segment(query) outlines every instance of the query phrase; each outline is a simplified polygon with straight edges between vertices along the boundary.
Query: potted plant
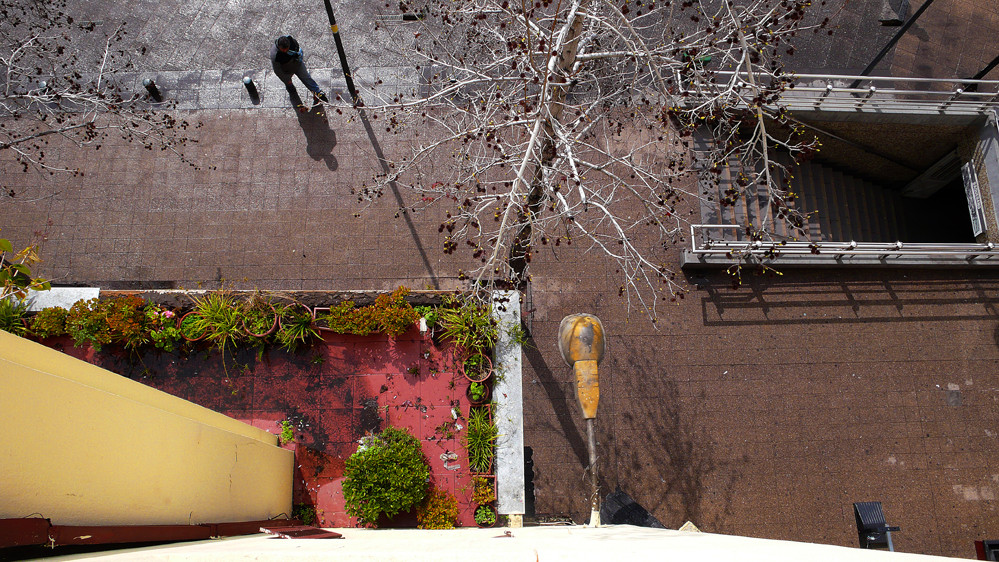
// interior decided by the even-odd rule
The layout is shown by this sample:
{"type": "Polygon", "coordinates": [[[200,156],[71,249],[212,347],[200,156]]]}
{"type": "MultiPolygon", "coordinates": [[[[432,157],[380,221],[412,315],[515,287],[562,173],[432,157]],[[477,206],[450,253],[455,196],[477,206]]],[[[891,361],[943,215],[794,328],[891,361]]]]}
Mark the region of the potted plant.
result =
{"type": "Polygon", "coordinates": [[[490,505],[484,504],[486,505],[480,505],[475,509],[474,518],[477,525],[482,528],[486,528],[494,526],[497,518],[495,509],[490,505]]]}
{"type": "Polygon", "coordinates": [[[470,470],[475,473],[490,473],[494,456],[494,448],[498,433],[487,407],[471,407],[469,411],[466,431],[463,437],[463,444],[468,455],[470,470]]]}
{"type": "Polygon", "coordinates": [[[370,435],[361,439],[359,449],[346,460],[342,488],[347,515],[357,517],[363,524],[376,525],[379,520],[386,520],[420,505],[428,493],[428,482],[430,475],[430,468],[426,461],[419,441],[406,430],[388,426],[380,435],[370,435]]]}
{"type": "Polygon", "coordinates": [[[472,502],[479,505],[486,504],[491,504],[496,501],[495,476],[491,475],[477,475],[472,478],[472,502]]]}
{"type": "Polygon", "coordinates": [[[194,309],[198,314],[197,322],[204,328],[206,340],[210,342],[223,353],[231,346],[235,346],[243,337],[241,306],[232,294],[223,290],[208,293],[200,298],[194,298],[195,305],[194,309]]]}
{"type": "Polygon", "coordinates": [[[476,405],[483,404],[489,401],[490,393],[490,388],[488,382],[480,382],[476,381],[469,384],[466,390],[466,396],[471,404],[476,405]]]}
{"type": "Polygon", "coordinates": [[[471,382],[482,382],[488,379],[492,374],[492,363],[488,356],[481,353],[474,353],[464,359],[461,365],[461,369],[464,376],[471,382]]]}
{"type": "Polygon", "coordinates": [[[330,326],[330,315],[331,307],[314,307],[312,310],[313,318],[313,322],[316,328],[321,332],[325,332],[334,333],[334,330],[330,326]]]}
{"type": "Polygon", "coordinates": [[[264,338],[275,332],[278,326],[278,315],[274,305],[258,293],[254,293],[244,305],[241,317],[241,324],[244,331],[248,336],[260,339],[264,338]]]}
{"type": "Polygon", "coordinates": [[[300,303],[294,302],[279,310],[279,326],[276,337],[277,341],[285,348],[290,351],[294,351],[299,345],[309,343],[311,339],[321,337],[316,329],[311,309],[300,303]]]}
{"type": "Polygon", "coordinates": [[[443,306],[437,309],[437,322],[443,331],[443,335],[452,340],[456,346],[461,347],[469,354],[484,353],[493,346],[498,336],[498,329],[496,321],[491,317],[488,307],[479,304],[469,299],[461,300],[456,297],[447,297],[443,306]]]}
{"type": "Polygon", "coordinates": [[[150,302],[146,305],[145,310],[149,331],[149,335],[155,347],[167,352],[172,352],[178,343],[183,339],[182,334],[177,324],[177,315],[174,311],[150,302]]]}
{"type": "Polygon", "coordinates": [[[195,311],[190,311],[179,318],[177,327],[183,339],[190,342],[199,341],[206,337],[208,327],[202,320],[199,313],[195,311]]]}

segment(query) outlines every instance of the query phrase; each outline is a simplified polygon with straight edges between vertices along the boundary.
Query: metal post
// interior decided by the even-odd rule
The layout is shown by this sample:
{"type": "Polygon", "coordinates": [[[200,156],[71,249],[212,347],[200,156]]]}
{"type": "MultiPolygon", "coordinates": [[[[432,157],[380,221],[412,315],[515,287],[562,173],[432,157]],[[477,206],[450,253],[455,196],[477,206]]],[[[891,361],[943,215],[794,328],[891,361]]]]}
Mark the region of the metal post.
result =
{"type": "Polygon", "coordinates": [[[242,81],[250,96],[252,100],[259,99],[259,93],[257,88],[255,84],[250,76],[245,76],[242,81]]]}
{"type": "Polygon", "coordinates": [[[948,107],[963,94],[963,89],[957,88],[954,92],[952,96],[941,105],[940,110],[941,111],[945,110],[948,107]]]}
{"type": "Polygon", "coordinates": [[[324,0],[325,6],[336,46],[349,93],[355,106],[360,105],[360,101],[352,79],[340,36],[338,28],[332,8],[330,0],[324,0]]]}
{"type": "Polygon", "coordinates": [[[587,441],[591,489],[590,494],[591,511],[589,525],[595,527],[600,526],[600,505],[595,432],[594,425],[599,400],[598,363],[602,360],[605,350],[605,342],[602,324],[598,318],[589,314],[575,314],[564,317],[558,331],[559,350],[565,362],[573,368],[577,384],[577,395],[583,416],[587,424],[587,441]]]}
{"type": "Polygon", "coordinates": [[[143,80],[143,85],[149,94],[154,100],[158,102],[162,102],[162,95],[153,80],[148,78],[143,80]]]}
{"type": "Polygon", "coordinates": [[[815,107],[818,108],[820,107],[824,99],[829,96],[832,92],[834,88],[832,84],[827,83],[824,91],[818,98],[815,104],[815,107]]]}

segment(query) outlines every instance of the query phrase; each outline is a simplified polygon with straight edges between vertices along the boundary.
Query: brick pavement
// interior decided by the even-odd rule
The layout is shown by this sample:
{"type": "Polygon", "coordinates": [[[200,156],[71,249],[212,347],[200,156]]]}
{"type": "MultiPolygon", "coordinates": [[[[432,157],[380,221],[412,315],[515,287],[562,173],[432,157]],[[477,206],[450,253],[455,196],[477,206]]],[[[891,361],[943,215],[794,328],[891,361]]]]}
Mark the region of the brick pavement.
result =
{"type": "MultiPolygon", "coordinates": [[[[564,314],[586,310],[603,318],[610,342],[599,422],[604,488],[622,487],[671,527],[690,519],[706,530],[849,545],[856,544],[850,502],[881,500],[891,521],[905,529],[895,539],[901,551],[972,556],[972,539],[995,538],[997,422],[996,275],[986,272],[827,271],[786,273],[778,282],[759,280],[734,293],[723,276],[698,274],[689,280],[698,286],[679,307],[668,309],[658,331],[617,297],[618,280],[603,261],[574,247],[535,256],[531,320],[535,348],[525,355],[526,444],[534,449],[538,513],[585,517],[585,447],[568,372],[554,348],[555,328],[564,314]]],[[[437,216],[394,217],[401,203],[391,192],[357,219],[358,203],[349,190],[380,171],[366,125],[352,113],[293,116],[280,85],[267,78],[266,49],[276,30],[291,30],[300,37],[319,37],[326,30],[321,11],[287,5],[252,5],[237,1],[201,4],[174,2],[80,3],[97,14],[114,13],[141,25],[135,40],[152,47],[142,64],[181,105],[185,117],[202,122],[195,157],[218,168],[193,171],[170,155],[112,142],[95,155],[57,147],[66,163],[86,170],[83,178],[24,175],[6,159],[0,161],[3,182],[26,190],[20,202],[0,209],[4,235],[19,241],[44,233],[45,273],[64,281],[118,287],[214,286],[222,279],[241,287],[296,289],[389,289],[397,286],[455,288],[462,256],[442,256],[437,216]],[[261,106],[252,106],[237,80],[252,71],[265,91],[261,106]]],[[[371,83],[399,62],[375,47],[403,40],[403,28],[362,23],[384,5],[338,5],[349,54],[371,83]]],[[[868,5],[850,2],[858,22],[829,43],[816,42],[802,51],[820,68],[835,66],[840,55],[854,68],[887,32],[870,33],[868,5]],[[856,50],[834,47],[854,41],[856,50]]],[[[323,86],[337,75],[315,60],[332,60],[332,46],[306,39],[323,86]]],[[[988,50],[948,38],[943,47],[963,53],[956,62],[990,57],[988,50]]],[[[405,140],[374,133],[380,148],[390,155],[406,151],[405,140]]],[[[983,4],[938,0],[938,6],[971,10],[972,20],[983,4]]],[[[946,72],[956,61],[945,58],[926,72],[946,72]]],[[[922,60],[921,51],[902,41],[898,50],[922,60]]],[[[676,264],[677,250],[664,257],[676,264]]],[[[911,68],[897,57],[897,69],[911,68]]]]}

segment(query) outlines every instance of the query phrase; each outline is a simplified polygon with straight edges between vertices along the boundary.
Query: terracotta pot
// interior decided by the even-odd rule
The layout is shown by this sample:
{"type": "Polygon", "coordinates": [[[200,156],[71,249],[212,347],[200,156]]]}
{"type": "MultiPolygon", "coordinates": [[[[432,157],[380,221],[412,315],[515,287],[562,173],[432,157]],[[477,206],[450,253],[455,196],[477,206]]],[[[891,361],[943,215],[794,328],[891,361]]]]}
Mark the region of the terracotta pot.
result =
{"type": "Polygon", "coordinates": [[[494,515],[494,519],[492,523],[488,524],[481,524],[476,518],[476,525],[481,528],[490,528],[496,526],[496,520],[498,517],[498,513],[497,515],[496,510],[493,506],[484,504],[476,507],[475,511],[477,512],[480,507],[486,507],[492,511],[494,515]]]}
{"type": "Polygon", "coordinates": [[[208,332],[207,327],[198,337],[194,338],[188,337],[184,332],[182,328],[182,324],[186,318],[193,315],[196,316],[200,316],[200,314],[195,311],[191,311],[183,315],[178,321],[177,327],[181,332],[183,338],[188,341],[199,341],[205,338],[208,332]]]}
{"type": "MultiPolygon", "coordinates": [[[[296,302],[289,305],[291,307],[298,307],[302,309],[307,313],[313,318],[313,326],[314,324],[314,315],[313,310],[309,307],[303,304],[296,302]]],[[[279,323],[279,328],[283,328],[283,324],[284,320],[283,316],[279,315],[278,317],[279,323]]]]}
{"type": "Polygon", "coordinates": [[[476,479],[484,479],[486,482],[486,486],[491,489],[493,501],[496,501],[497,495],[496,482],[496,478],[494,474],[487,473],[477,474],[472,476],[473,493],[477,488],[476,479]]]}
{"type": "Polygon", "coordinates": [[[329,314],[331,309],[328,307],[315,307],[312,312],[313,323],[319,331],[323,332],[334,333],[327,325],[325,320],[320,320],[320,314],[329,314]]]}
{"type": "Polygon", "coordinates": [[[485,364],[476,377],[466,371],[465,363],[471,356],[465,358],[462,362],[460,366],[463,375],[471,382],[482,382],[486,380],[491,376],[493,371],[491,359],[486,354],[477,354],[485,360],[485,364]]]}
{"type": "Polygon", "coordinates": [[[486,382],[481,382],[485,391],[479,400],[475,400],[472,396],[471,391],[471,387],[473,383],[470,383],[466,389],[466,397],[471,405],[480,405],[488,403],[491,395],[491,390],[490,385],[486,382]]]}
{"type": "Polygon", "coordinates": [[[246,334],[252,337],[263,338],[270,335],[276,331],[278,326],[278,315],[275,308],[272,303],[267,303],[271,310],[273,315],[273,321],[269,329],[262,333],[254,333],[247,328],[245,321],[245,314],[241,319],[241,324],[243,329],[246,334]]]}

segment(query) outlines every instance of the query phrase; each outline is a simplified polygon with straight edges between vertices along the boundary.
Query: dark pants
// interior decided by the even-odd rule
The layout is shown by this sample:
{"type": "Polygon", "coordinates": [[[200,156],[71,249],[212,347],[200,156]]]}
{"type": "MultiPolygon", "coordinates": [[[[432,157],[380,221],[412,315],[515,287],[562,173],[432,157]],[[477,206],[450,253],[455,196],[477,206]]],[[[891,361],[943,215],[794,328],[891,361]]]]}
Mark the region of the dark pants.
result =
{"type": "MultiPolygon", "coordinates": [[[[293,61],[281,65],[282,70],[290,75],[295,75],[300,79],[307,89],[316,94],[321,93],[321,89],[311,76],[303,62],[299,61],[293,61]]],[[[294,89],[289,77],[286,86],[290,92],[294,89]]]]}

